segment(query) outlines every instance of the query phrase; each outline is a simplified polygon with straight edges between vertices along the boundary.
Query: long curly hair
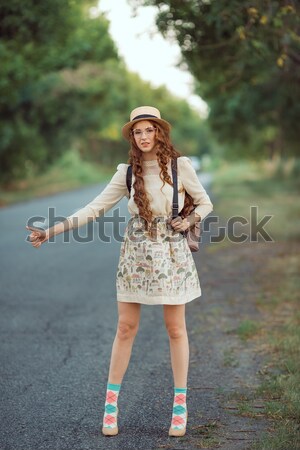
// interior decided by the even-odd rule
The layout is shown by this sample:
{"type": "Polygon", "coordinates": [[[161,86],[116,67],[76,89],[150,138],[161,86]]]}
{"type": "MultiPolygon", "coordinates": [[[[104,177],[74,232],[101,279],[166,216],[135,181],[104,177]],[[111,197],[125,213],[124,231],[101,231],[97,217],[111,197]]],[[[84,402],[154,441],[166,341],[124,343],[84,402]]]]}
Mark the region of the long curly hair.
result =
{"type": "MultiPolygon", "coordinates": [[[[131,133],[130,138],[131,147],[129,151],[129,155],[128,164],[132,164],[132,171],[135,176],[135,181],[133,185],[134,191],[134,200],[139,210],[139,214],[145,221],[146,230],[151,232],[151,225],[153,220],[153,216],[150,205],[150,202],[145,189],[143,175],[142,157],[143,153],[138,147],[132,134],[131,133]]],[[[156,144],[155,144],[158,163],[161,169],[159,176],[163,182],[163,186],[161,188],[167,183],[173,187],[173,183],[167,169],[167,165],[170,159],[176,159],[180,156],[182,156],[180,152],[176,150],[171,142],[169,135],[158,123],[150,121],[156,129],[156,144]]],[[[193,198],[185,191],[185,197],[184,206],[180,214],[181,217],[186,217],[189,213],[193,206],[193,198]]]]}

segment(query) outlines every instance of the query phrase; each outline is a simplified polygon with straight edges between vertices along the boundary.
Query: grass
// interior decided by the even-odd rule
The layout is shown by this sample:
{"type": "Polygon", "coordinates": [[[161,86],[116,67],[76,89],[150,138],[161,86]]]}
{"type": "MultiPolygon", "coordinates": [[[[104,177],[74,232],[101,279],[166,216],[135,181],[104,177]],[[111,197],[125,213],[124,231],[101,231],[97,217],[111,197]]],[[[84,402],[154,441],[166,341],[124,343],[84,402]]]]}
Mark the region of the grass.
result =
{"type": "MultiPolygon", "coordinates": [[[[239,234],[250,228],[251,216],[251,206],[257,206],[258,221],[268,214],[273,216],[266,224],[265,229],[275,241],[282,240],[295,240],[300,241],[300,201],[299,203],[300,176],[293,176],[293,168],[299,161],[287,162],[280,179],[277,174],[278,162],[274,161],[226,163],[214,171],[212,185],[213,192],[218,200],[214,208],[215,215],[222,217],[223,222],[234,216],[241,216],[246,218],[248,225],[235,225],[236,234],[239,234]]],[[[221,248],[218,243],[210,247],[221,248]]]]}
{"type": "Polygon", "coordinates": [[[234,349],[225,349],[223,353],[223,363],[225,367],[237,367],[239,366],[239,362],[234,353],[234,349]]]}
{"type": "Polygon", "coordinates": [[[213,421],[199,426],[193,427],[193,429],[194,433],[198,435],[200,439],[198,440],[196,445],[197,447],[202,449],[214,447],[219,446],[220,442],[216,435],[215,435],[220,426],[219,422],[213,421]]]}
{"type": "MultiPolygon", "coordinates": [[[[293,436],[298,433],[298,444],[300,440],[300,429],[294,426],[300,423],[300,314],[299,310],[300,262],[299,254],[289,252],[269,262],[269,274],[274,278],[278,277],[278,281],[271,286],[266,283],[264,301],[261,306],[269,318],[267,343],[270,349],[269,371],[266,372],[263,382],[256,393],[263,396],[266,400],[266,414],[271,418],[279,422],[279,426],[273,438],[275,443],[279,441],[277,434],[282,435],[284,428],[280,428],[283,422],[286,429],[291,431],[289,435],[291,440],[290,448],[293,448],[293,436]],[[276,301],[274,305],[274,290],[276,294],[276,301]]],[[[278,448],[276,443],[273,448],[278,448]]]]}
{"type": "Polygon", "coordinates": [[[295,450],[299,449],[300,436],[299,427],[298,425],[289,421],[284,421],[278,426],[276,426],[276,431],[274,430],[270,433],[263,434],[260,440],[252,445],[252,450],[295,450]]]}
{"type": "MultiPolygon", "coordinates": [[[[299,448],[300,438],[300,320],[300,314],[297,310],[298,290],[292,295],[290,300],[294,308],[289,307],[289,311],[294,311],[277,323],[277,314],[282,313],[286,305],[286,298],[284,294],[288,285],[292,285],[288,291],[292,294],[296,286],[292,279],[287,276],[291,268],[287,266],[285,271],[281,270],[282,278],[277,280],[283,284],[280,289],[277,285],[278,292],[277,297],[278,301],[276,312],[273,302],[264,302],[264,311],[269,308],[266,326],[267,332],[260,336],[262,346],[268,348],[268,363],[261,372],[262,381],[258,388],[249,393],[245,397],[242,393],[235,392],[228,395],[228,400],[236,400],[237,409],[240,415],[255,418],[263,415],[272,420],[273,424],[271,430],[263,435],[259,441],[254,443],[251,449],[256,450],[281,450],[299,448]],[[257,399],[262,403],[256,408],[257,399]]],[[[249,328],[242,326],[243,332],[249,328]]]]}
{"type": "Polygon", "coordinates": [[[0,187],[0,206],[3,206],[35,198],[58,193],[70,190],[95,183],[102,183],[108,181],[114,172],[115,168],[106,167],[82,161],[79,155],[76,151],[68,151],[60,159],[43,174],[37,175],[29,172],[27,178],[17,181],[11,183],[5,187],[0,187]]]}
{"type": "Polygon", "coordinates": [[[236,332],[241,339],[245,341],[246,340],[254,336],[258,331],[260,327],[260,325],[256,322],[252,320],[247,319],[243,321],[242,321],[236,330],[236,332]]]}
{"type": "MultiPolygon", "coordinates": [[[[265,228],[273,237],[279,249],[271,258],[261,259],[260,268],[253,281],[261,286],[261,293],[256,300],[256,305],[260,312],[260,321],[254,321],[244,317],[235,332],[244,341],[256,336],[255,348],[266,355],[267,362],[260,372],[261,382],[259,388],[252,388],[250,398],[237,400],[237,407],[239,414],[251,417],[265,416],[271,420],[272,428],[250,447],[254,450],[286,450],[300,448],[300,314],[299,309],[300,275],[300,209],[299,194],[300,166],[299,162],[288,161],[283,164],[266,162],[240,163],[220,166],[215,170],[212,190],[217,199],[214,206],[215,214],[226,219],[236,215],[245,216],[250,224],[250,205],[258,205],[259,218],[271,213],[273,217],[268,223],[265,228]]],[[[234,357],[229,350],[224,356],[224,365],[234,364],[234,357]]],[[[214,244],[214,253],[225,248],[224,241],[222,245],[214,244]]],[[[250,226],[240,228],[244,233],[246,228],[249,234],[250,226]]],[[[227,238],[228,245],[235,245],[227,238]]],[[[264,239],[254,245],[259,245],[264,239]]],[[[261,251],[261,258],[265,255],[261,251]]]]}

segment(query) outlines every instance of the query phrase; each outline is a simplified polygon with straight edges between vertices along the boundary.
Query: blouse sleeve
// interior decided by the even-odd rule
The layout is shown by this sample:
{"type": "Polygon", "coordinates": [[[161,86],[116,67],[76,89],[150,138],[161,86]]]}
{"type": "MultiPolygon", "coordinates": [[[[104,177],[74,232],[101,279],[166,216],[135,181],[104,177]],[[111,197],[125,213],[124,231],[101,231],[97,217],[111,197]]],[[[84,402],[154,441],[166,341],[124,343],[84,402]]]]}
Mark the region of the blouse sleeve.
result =
{"type": "Polygon", "coordinates": [[[191,160],[187,157],[180,157],[177,159],[178,163],[178,175],[180,176],[184,189],[192,196],[194,200],[194,204],[197,205],[195,209],[195,213],[200,216],[201,220],[202,220],[213,210],[213,206],[209,197],[200,181],[194,168],[193,168],[191,160]]]}
{"type": "Polygon", "coordinates": [[[73,214],[67,217],[71,227],[76,228],[83,225],[99,216],[103,215],[121,200],[124,196],[128,196],[128,192],[126,182],[126,175],[128,164],[119,164],[117,167],[117,172],[113,176],[110,181],[101,193],[85,206],[73,214]]]}

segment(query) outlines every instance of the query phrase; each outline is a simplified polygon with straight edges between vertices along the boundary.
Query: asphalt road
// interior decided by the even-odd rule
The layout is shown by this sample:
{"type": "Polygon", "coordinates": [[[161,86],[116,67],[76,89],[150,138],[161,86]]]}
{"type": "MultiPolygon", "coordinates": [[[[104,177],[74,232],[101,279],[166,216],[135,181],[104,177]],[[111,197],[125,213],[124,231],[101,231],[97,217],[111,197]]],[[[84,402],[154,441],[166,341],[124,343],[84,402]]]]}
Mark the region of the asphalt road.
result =
{"type": "MultiPolygon", "coordinates": [[[[35,450],[132,449],[181,448],[178,439],[168,438],[168,431],[172,412],[173,386],[168,340],[162,317],[162,306],[158,305],[151,307],[143,304],[140,327],[133,349],[130,364],[122,384],[119,400],[119,435],[113,438],[102,436],[101,431],[106,386],[111,348],[117,325],[117,310],[115,276],[119,255],[120,242],[113,241],[109,244],[100,241],[96,234],[100,224],[94,224],[95,236],[88,243],[78,242],[70,234],[68,242],[64,242],[64,235],[57,236],[54,243],[43,244],[39,249],[35,249],[26,241],[27,233],[25,227],[27,220],[35,216],[48,217],[48,207],[55,207],[56,216],[69,214],[84,205],[100,192],[104,186],[98,186],[52,196],[0,209],[1,234],[0,239],[1,263],[1,313],[0,317],[1,349],[1,427],[0,450],[35,450]]],[[[123,199],[117,206],[121,215],[128,219],[127,200],[123,199]]],[[[112,226],[110,222],[106,227],[107,234],[112,234],[112,226]]],[[[114,215],[111,209],[105,217],[114,215]]],[[[83,237],[86,228],[80,229],[83,237]]]]}

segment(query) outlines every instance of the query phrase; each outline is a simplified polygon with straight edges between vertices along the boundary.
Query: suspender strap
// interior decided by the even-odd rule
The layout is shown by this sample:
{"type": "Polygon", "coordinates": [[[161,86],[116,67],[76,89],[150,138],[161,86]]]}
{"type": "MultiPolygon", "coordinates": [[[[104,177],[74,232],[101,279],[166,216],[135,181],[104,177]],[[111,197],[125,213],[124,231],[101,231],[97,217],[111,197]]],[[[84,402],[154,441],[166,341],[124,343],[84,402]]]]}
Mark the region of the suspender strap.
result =
{"type": "Polygon", "coordinates": [[[177,172],[177,159],[173,159],[171,163],[172,170],[173,186],[173,194],[172,213],[172,217],[173,219],[177,217],[178,215],[178,207],[179,209],[178,200],[178,191],[177,172]]]}
{"type": "Polygon", "coordinates": [[[127,188],[130,195],[132,180],[132,167],[133,166],[129,165],[127,171],[126,176],[126,180],[127,188]]]}

